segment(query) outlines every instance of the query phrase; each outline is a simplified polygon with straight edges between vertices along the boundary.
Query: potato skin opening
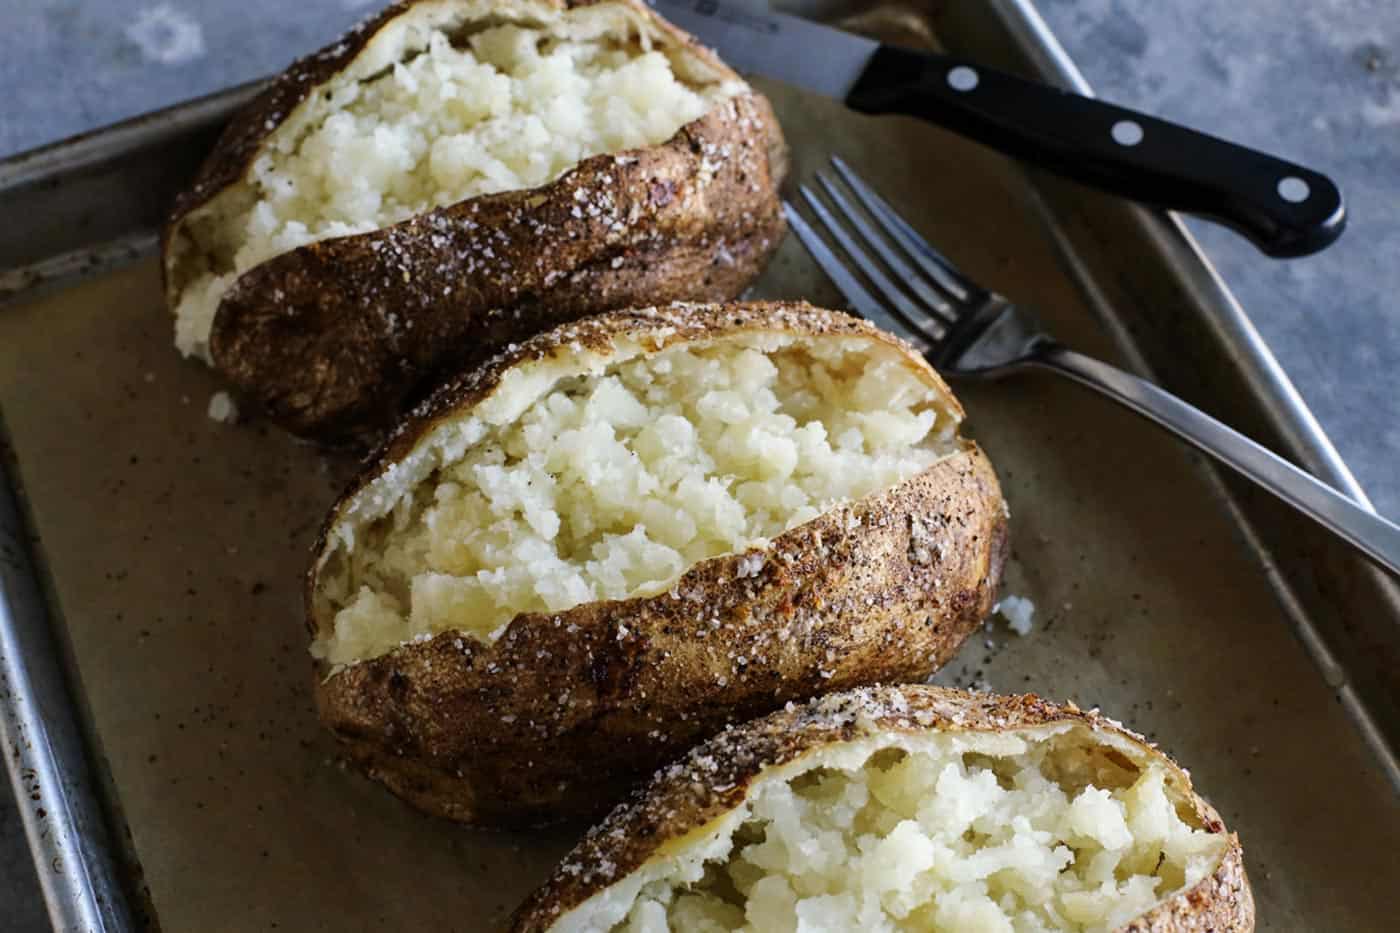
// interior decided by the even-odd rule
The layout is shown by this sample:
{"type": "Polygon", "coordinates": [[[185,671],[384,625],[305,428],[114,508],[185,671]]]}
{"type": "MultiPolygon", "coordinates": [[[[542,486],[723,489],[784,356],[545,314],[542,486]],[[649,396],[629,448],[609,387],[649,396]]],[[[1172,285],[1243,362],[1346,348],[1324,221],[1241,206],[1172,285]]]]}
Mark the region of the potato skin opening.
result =
{"type": "MultiPolygon", "coordinates": [[[[519,613],[561,613],[586,603],[655,595],[672,590],[686,570],[710,558],[744,553],[739,579],[763,567],[769,541],[833,508],[893,487],[959,450],[958,419],[941,387],[887,344],[863,339],[810,340],[791,334],[739,331],[647,350],[636,347],[596,365],[570,353],[546,364],[518,368],[532,388],[498,393],[512,400],[508,416],[490,419],[473,410],[437,433],[452,444],[430,442],[406,467],[418,477],[423,452],[433,451],[432,469],[416,483],[383,483],[385,498],[370,515],[341,525],[321,577],[335,626],[319,631],[311,653],[333,665],[346,665],[377,656],[415,639],[448,630],[490,645],[519,613]]],[[[933,556],[927,546],[914,559],[933,556]]]]}
{"type": "MultiPolygon", "coordinates": [[[[327,443],[372,442],[439,377],[556,324],[607,310],[674,300],[726,300],[737,296],[761,272],[786,230],[777,194],[786,166],[786,145],[767,99],[744,88],[659,145],[585,159],[558,179],[540,187],[471,198],[376,230],[302,245],[255,265],[235,279],[218,302],[208,343],[211,361],[242,399],[294,434],[327,443]]],[[[394,6],[332,46],[290,67],[230,125],[187,193],[179,199],[163,238],[165,288],[172,309],[179,305],[189,275],[182,271],[196,244],[191,220],[222,192],[245,180],[271,132],[394,23],[434,4],[424,1],[394,6]]],[[[660,37],[718,79],[743,85],[736,74],[641,3],[613,0],[631,9],[660,37]]],[[[569,9],[590,4],[553,2],[545,7],[569,9]]]]}
{"type": "MultiPolygon", "coordinates": [[[[876,682],[922,680],[947,661],[990,610],[1006,556],[1006,513],[994,471],[982,452],[966,441],[962,448],[898,485],[831,511],[774,538],[757,573],[743,553],[714,558],[692,567],[670,591],[649,597],[584,604],[561,613],[519,615],[491,646],[449,631],[342,669],[320,668],[316,700],[323,719],[360,767],[423,810],[465,822],[512,826],[596,815],[615,802],[632,783],[685,748],[725,726],[825,691],[876,682]]],[[[328,535],[407,457],[438,426],[486,401],[514,367],[584,347],[605,355],[614,340],[697,341],[729,329],[750,328],[878,340],[911,352],[861,321],[802,305],[738,304],[673,308],[602,316],[541,336],[446,388],[391,441],[327,523],[328,535]]],[[[324,542],[308,579],[308,622],[314,634],[328,625],[330,608],[317,592],[324,542]]],[[[915,355],[908,365],[927,368],[915,355]]]]}
{"type": "Polygon", "coordinates": [[[561,863],[552,877],[520,906],[507,927],[513,933],[612,929],[608,919],[627,909],[647,885],[677,873],[700,878],[699,860],[725,859],[733,851],[716,841],[735,831],[748,802],[766,786],[826,767],[846,768],[895,748],[912,753],[948,737],[964,736],[994,742],[1000,737],[1070,736],[1103,752],[1105,757],[1163,777],[1181,818],[1221,842],[1211,844],[1218,857],[1211,874],[1177,891],[1117,928],[1118,933],[1174,933],[1254,930],[1255,908],[1238,838],[1227,830],[1216,812],[1194,791],[1188,774],[1146,740],[1096,712],[1053,704],[1031,695],[1002,696],[920,685],[857,689],[828,695],[724,731],[662,770],[599,823],[561,863]]]}

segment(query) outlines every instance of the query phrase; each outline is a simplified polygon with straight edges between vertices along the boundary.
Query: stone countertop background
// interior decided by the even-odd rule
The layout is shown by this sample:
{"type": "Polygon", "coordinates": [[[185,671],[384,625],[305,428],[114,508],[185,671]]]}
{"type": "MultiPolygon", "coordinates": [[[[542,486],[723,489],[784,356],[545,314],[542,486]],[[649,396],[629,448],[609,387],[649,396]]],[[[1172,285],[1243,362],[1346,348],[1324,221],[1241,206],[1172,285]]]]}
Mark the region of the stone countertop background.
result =
{"type": "MultiPolygon", "coordinates": [[[[1039,0],[1040,11],[1102,97],[1290,158],[1336,177],[1348,198],[1350,228],[1336,246],[1317,256],[1284,262],[1267,260],[1237,236],[1209,224],[1190,222],[1194,231],[1382,513],[1400,516],[1400,289],[1400,19],[1392,0],[1184,0],[1171,4],[1109,0],[1039,0]]],[[[299,53],[319,47],[377,6],[380,0],[173,0],[0,0],[0,85],[7,89],[0,113],[0,158],[140,113],[274,72],[299,53]]],[[[0,790],[0,928],[19,933],[48,929],[17,813],[7,791],[0,790]]]]}

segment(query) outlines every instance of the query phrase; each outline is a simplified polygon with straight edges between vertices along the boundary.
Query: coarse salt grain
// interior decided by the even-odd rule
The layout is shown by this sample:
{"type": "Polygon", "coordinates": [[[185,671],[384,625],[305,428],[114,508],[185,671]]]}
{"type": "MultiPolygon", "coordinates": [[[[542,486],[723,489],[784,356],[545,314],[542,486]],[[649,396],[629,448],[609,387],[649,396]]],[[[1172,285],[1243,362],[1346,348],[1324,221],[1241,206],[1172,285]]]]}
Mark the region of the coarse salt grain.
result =
{"type": "Polygon", "coordinates": [[[228,424],[236,423],[239,413],[236,403],[227,391],[218,391],[211,396],[207,408],[207,414],[210,419],[221,423],[228,424]]]}
{"type": "Polygon", "coordinates": [[[993,612],[1001,615],[1006,621],[1013,632],[1020,636],[1027,636],[1032,629],[1035,610],[1035,605],[1030,599],[1021,596],[1011,595],[1002,598],[993,608],[993,612]]]}

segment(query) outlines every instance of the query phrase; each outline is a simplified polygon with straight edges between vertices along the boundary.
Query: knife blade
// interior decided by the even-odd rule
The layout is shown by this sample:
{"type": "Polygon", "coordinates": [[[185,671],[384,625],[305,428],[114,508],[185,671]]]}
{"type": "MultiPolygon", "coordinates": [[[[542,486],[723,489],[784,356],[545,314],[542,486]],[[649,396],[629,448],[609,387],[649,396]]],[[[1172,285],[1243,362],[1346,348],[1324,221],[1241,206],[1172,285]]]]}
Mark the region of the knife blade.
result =
{"type": "Polygon", "coordinates": [[[1300,165],[1130,109],[1007,74],[964,59],[890,45],[772,10],[752,0],[649,0],[661,15],[715,50],[738,72],[768,77],[845,102],[852,109],[871,114],[901,114],[919,118],[1079,182],[1153,206],[1199,215],[1234,229],[1271,257],[1306,256],[1330,245],[1345,229],[1346,211],[1339,187],[1326,175],[1300,165]]]}

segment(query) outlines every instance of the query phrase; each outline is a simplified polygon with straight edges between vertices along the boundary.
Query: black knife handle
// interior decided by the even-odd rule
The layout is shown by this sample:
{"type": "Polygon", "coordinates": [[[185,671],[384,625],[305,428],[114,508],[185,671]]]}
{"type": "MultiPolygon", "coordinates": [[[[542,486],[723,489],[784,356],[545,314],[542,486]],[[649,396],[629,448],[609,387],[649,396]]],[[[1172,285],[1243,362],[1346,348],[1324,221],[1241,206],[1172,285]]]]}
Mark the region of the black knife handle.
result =
{"type": "Polygon", "coordinates": [[[890,46],[880,46],[846,101],[855,110],[877,114],[897,113],[922,118],[992,147],[1084,183],[1160,207],[1208,216],[1238,231],[1271,257],[1296,257],[1322,250],[1341,234],[1347,222],[1341,192],[1329,178],[1304,167],[1122,107],[1022,79],[969,62],[890,46]]]}

